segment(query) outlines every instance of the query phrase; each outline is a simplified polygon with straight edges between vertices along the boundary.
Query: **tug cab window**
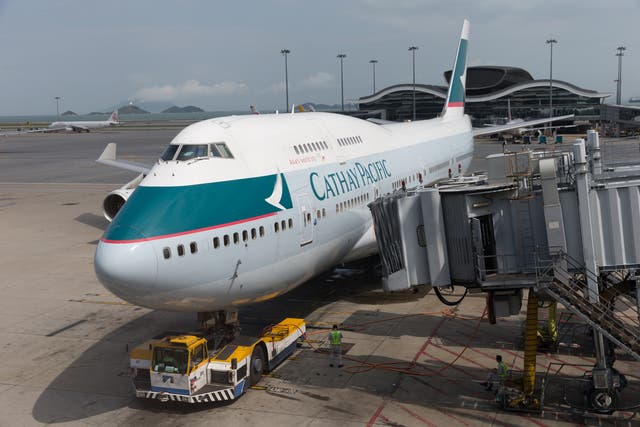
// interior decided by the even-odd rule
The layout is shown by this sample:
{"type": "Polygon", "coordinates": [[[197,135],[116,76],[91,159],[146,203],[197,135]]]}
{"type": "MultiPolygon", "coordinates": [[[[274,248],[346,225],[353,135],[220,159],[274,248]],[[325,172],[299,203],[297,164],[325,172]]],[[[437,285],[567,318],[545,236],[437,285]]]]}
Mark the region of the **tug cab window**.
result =
{"type": "Polygon", "coordinates": [[[184,374],[186,371],[188,360],[188,353],[186,349],[166,347],[156,347],[154,350],[152,367],[154,372],[179,373],[184,374]]]}
{"type": "Polygon", "coordinates": [[[180,145],[176,145],[170,144],[165,149],[161,157],[162,160],[167,161],[173,160],[177,151],[180,145]]]}
{"type": "Polygon", "coordinates": [[[208,146],[205,144],[193,145],[189,144],[181,145],[181,148],[176,160],[181,161],[185,161],[198,158],[206,158],[208,155],[208,146]]]}

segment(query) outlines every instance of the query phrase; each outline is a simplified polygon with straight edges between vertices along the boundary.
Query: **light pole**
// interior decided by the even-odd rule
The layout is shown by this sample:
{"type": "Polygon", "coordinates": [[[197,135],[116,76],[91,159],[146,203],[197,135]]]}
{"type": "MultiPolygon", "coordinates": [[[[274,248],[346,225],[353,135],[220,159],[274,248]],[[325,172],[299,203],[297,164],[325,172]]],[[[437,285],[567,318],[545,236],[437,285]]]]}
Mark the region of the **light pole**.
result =
{"type": "Polygon", "coordinates": [[[376,89],[376,80],[375,67],[377,62],[378,64],[378,60],[373,59],[368,62],[372,64],[373,72],[373,92],[375,95],[376,89]]]}
{"type": "Polygon", "coordinates": [[[340,67],[341,87],[341,108],[343,112],[344,110],[344,98],[343,71],[343,61],[345,57],[346,59],[346,54],[341,53],[336,56],[340,59],[340,67]]]}
{"type": "Polygon", "coordinates": [[[412,71],[413,77],[413,100],[412,104],[413,114],[413,121],[417,120],[416,119],[416,98],[415,77],[415,51],[419,48],[416,46],[412,46],[407,49],[412,52],[412,67],[413,73],[412,71]]]}
{"type": "Polygon", "coordinates": [[[57,118],[59,121],[59,100],[62,98],[59,96],[55,96],[54,98],[56,102],[56,108],[57,118]]]}
{"type": "Polygon", "coordinates": [[[285,111],[288,112],[289,110],[288,88],[288,65],[287,56],[290,52],[290,50],[286,49],[282,49],[281,52],[285,59],[285,89],[286,103],[286,107],[285,111]]]}
{"type": "Polygon", "coordinates": [[[623,46],[620,46],[616,48],[618,53],[614,54],[618,57],[618,72],[617,87],[616,104],[620,105],[622,103],[621,98],[621,76],[622,60],[622,56],[624,56],[624,52],[627,48],[623,46]]]}
{"type": "Polygon", "coordinates": [[[551,126],[551,120],[553,116],[552,97],[552,92],[553,88],[552,83],[552,75],[553,53],[553,45],[558,42],[557,41],[556,39],[549,39],[545,42],[550,45],[550,57],[549,92],[549,104],[550,108],[549,113],[550,123],[549,121],[549,126],[551,126]]]}

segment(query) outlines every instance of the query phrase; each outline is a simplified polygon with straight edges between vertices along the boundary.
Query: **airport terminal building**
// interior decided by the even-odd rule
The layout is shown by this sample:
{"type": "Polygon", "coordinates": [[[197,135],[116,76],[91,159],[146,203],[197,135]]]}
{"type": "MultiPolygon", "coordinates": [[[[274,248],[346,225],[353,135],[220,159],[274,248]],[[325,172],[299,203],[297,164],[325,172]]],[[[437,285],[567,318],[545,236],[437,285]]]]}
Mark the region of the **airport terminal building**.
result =
{"type": "MultiPolygon", "coordinates": [[[[487,123],[499,123],[509,117],[509,108],[513,118],[533,119],[549,117],[549,107],[550,83],[548,79],[536,80],[524,69],[515,67],[497,66],[477,66],[467,68],[466,101],[465,112],[471,116],[474,127],[487,123]]],[[[600,121],[602,101],[612,94],[581,88],[565,81],[551,80],[553,116],[575,114],[575,121],[600,121]]],[[[361,112],[367,111],[387,120],[396,121],[411,120],[413,113],[413,84],[398,84],[383,89],[374,94],[359,98],[359,108],[361,112]]],[[[451,70],[444,72],[447,86],[416,84],[416,119],[429,119],[437,116],[442,110],[446,97],[451,70]]]]}

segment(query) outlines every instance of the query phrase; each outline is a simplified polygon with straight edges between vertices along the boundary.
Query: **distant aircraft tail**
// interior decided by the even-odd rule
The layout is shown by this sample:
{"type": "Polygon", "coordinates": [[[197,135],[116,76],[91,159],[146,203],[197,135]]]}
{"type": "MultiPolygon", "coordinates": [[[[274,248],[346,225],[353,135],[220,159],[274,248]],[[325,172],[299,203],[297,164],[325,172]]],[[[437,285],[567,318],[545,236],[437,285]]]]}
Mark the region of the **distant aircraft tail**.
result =
{"type": "Polygon", "coordinates": [[[463,23],[460,39],[455,62],[451,76],[449,88],[446,101],[442,113],[442,117],[447,118],[453,118],[462,117],[464,114],[465,90],[466,84],[466,72],[467,50],[469,35],[469,21],[465,19],[463,23]]]}
{"type": "Polygon", "coordinates": [[[118,123],[119,121],[118,109],[114,110],[110,117],[109,121],[112,122],[118,123]]]}

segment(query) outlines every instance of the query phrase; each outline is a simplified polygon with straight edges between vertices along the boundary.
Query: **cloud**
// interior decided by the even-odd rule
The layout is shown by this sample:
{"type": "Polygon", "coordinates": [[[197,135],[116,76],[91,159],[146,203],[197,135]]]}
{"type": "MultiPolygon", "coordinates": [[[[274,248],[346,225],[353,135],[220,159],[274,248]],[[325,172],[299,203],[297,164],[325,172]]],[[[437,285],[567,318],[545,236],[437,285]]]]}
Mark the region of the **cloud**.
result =
{"type": "Polygon", "coordinates": [[[265,89],[260,92],[262,93],[280,93],[285,91],[285,83],[283,80],[282,82],[274,83],[269,86],[265,89]]]}
{"type": "Polygon", "coordinates": [[[245,83],[231,82],[227,81],[210,85],[203,84],[196,80],[188,80],[181,84],[175,85],[154,86],[141,89],[136,92],[132,97],[145,101],[170,101],[197,96],[228,95],[238,94],[247,91],[248,87],[245,83]]]}
{"type": "Polygon", "coordinates": [[[298,84],[303,87],[312,88],[325,88],[333,86],[335,84],[335,80],[334,75],[324,72],[318,72],[315,74],[307,77],[298,84]]]}

